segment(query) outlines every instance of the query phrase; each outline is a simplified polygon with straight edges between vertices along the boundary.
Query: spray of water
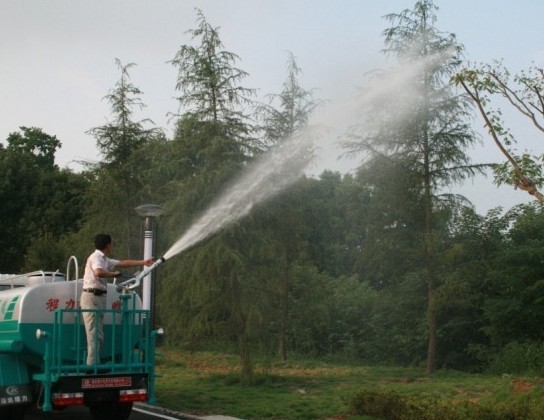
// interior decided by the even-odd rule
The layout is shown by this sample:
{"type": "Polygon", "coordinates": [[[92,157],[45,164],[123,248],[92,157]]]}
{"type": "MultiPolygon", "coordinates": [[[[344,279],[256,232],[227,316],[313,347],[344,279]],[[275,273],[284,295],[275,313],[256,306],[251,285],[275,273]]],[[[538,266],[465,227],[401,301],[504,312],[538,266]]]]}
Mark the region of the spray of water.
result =
{"type": "MultiPolygon", "coordinates": [[[[316,115],[320,125],[310,124],[304,132],[285,140],[280,146],[271,150],[263,156],[230,186],[188,229],[164,255],[165,259],[175,256],[248,214],[255,205],[270,198],[290,185],[302,176],[310,164],[315,154],[307,152],[318,148],[317,139],[330,141],[331,128],[337,129],[341,127],[345,128],[359,120],[358,111],[373,103],[378,103],[391,94],[412,85],[411,80],[427,66],[435,64],[451,57],[451,51],[447,53],[429,57],[425,60],[408,65],[389,73],[382,83],[374,85],[364,93],[340,104],[333,104],[316,115]]],[[[410,100],[403,104],[401,112],[397,111],[396,118],[400,121],[408,117],[415,104],[410,100]]],[[[413,95],[402,95],[417,99],[417,92],[413,95]]]]}
{"type": "Polygon", "coordinates": [[[362,114],[370,108],[374,108],[382,105],[387,106],[387,111],[393,114],[396,122],[401,123],[412,116],[415,108],[420,104],[421,96],[420,88],[416,81],[426,69],[440,65],[444,62],[451,59],[455,53],[455,49],[448,49],[443,52],[428,56],[423,59],[406,63],[398,67],[386,70],[364,74],[364,79],[358,81],[357,86],[348,97],[343,97],[323,110],[317,117],[321,124],[337,129],[343,129],[350,126],[360,124],[366,117],[362,114]],[[393,96],[395,101],[390,101],[393,96]]]}
{"type": "Polygon", "coordinates": [[[255,205],[268,199],[287,187],[298,179],[304,174],[304,170],[311,162],[313,156],[312,151],[312,145],[316,134],[315,130],[308,129],[288,139],[262,157],[245,173],[232,183],[230,187],[222,194],[164,255],[165,260],[180,253],[244,216],[248,214],[255,205]]]}

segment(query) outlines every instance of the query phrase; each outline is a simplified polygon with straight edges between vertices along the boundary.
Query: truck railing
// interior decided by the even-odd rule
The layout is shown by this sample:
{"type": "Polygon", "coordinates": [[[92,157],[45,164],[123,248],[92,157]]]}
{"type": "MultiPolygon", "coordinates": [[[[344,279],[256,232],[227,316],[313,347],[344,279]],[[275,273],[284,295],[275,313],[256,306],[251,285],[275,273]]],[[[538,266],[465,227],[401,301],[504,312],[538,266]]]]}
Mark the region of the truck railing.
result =
{"type": "MultiPolygon", "coordinates": [[[[149,310],[134,309],[134,298],[130,309],[129,302],[134,293],[120,294],[121,304],[121,309],[90,310],[76,309],[57,309],[54,314],[53,330],[49,332],[37,330],[37,339],[45,339],[44,369],[42,373],[33,375],[35,380],[43,381],[44,387],[44,403],[43,410],[48,411],[52,409],[50,405],[52,384],[58,381],[59,377],[78,375],[93,375],[148,374],[148,404],[155,404],[154,386],[155,378],[155,355],[156,337],[160,331],[151,331],[151,319],[149,310]],[[104,329],[112,328],[107,335],[110,339],[104,340],[100,356],[100,360],[91,365],[86,365],[87,347],[87,340],[83,320],[83,315],[87,311],[97,317],[103,315],[106,320],[103,325],[104,329]]],[[[93,338],[96,346],[99,340],[97,331],[93,338]]]]}

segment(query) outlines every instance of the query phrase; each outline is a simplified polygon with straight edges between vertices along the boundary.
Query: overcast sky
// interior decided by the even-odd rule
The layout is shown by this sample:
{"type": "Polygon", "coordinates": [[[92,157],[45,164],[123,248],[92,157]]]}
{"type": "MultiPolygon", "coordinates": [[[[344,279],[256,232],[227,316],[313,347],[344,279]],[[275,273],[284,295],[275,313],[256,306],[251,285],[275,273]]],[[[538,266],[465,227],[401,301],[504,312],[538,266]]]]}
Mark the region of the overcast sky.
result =
{"type": "MultiPolygon", "coordinates": [[[[111,107],[103,98],[119,79],[115,57],[124,64],[136,63],[130,72],[132,83],[143,91],[142,100],[147,106],[139,118],[150,118],[170,135],[173,127],[167,113],[178,111],[175,93],[176,69],[166,62],[172,59],[181,45],[192,43],[187,31],[197,26],[195,8],[200,8],[211,25],[217,28],[226,50],[237,54],[241,59],[236,65],[251,75],[242,82],[245,87],[258,89],[259,99],[270,93],[279,93],[286,76],[287,51],[293,52],[303,72],[300,81],[305,89],[319,88],[316,96],[331,101],[341,101],[361,83],[364,72],[383,65],[383,31],[389,24],[382,16],[414,7],[414,0],[70,0],[0,0],[0,143],[21,126],[38,127],[59,139],[63,146],[57,153],[57,164],[77,169],[77,160],[98,161],[95,139],[86,134],[89,129],[107,123],[111,107]]],[[[544,12],[544,0],[435,0],[438,10],[437,26],[441,31],[454,33],[464,46],[467,60],[486,63],[499,58],[512,70],[527,68],[533,63],[543,66],[544,48],[539,40],[544,12]]],[[[478,178],[453,190],[467,196],[481,213],[497,206],[509,207],[530,200],[526,193],[507,187],[495,188],[490,179],[478,178]]],[[[474,162],[501,160],[501,156],[484,134],[481,139],[487,144],[470,152],[474,162]]],[[[538,135],[516,120],[514,128],[526,142],[522,147],[530,149],[543,141],[538,135]]],[[[336,170],[349,170],[357,163],[336,159],[336,154],[330,153],[321,165],[336,170]]],[[[475,118],[475,128],[481,131],[481,121],[475,118]]]]}

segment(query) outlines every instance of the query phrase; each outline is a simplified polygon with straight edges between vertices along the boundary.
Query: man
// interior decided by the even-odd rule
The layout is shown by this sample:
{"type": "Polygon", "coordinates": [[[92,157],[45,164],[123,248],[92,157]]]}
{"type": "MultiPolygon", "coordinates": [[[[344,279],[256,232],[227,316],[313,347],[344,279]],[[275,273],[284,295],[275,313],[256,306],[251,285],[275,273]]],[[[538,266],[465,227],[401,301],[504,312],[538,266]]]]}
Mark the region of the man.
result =
{"type": "MultiPolygon", "coordinates": [[[[121,275],[121,271],[113,271],[117,267],[121,267],[150,266],[153,262],[152,258],[141,260],[120,260],[112,259],[108,257],[112,250],[112,237],[108,234],[97,234],[94,240],[95,250],[88,258],[85,267],[83,282],[83,290],[80,301],[80,308],[86,310],[102,310],[106,309],[107,285],[107,279],[117,277],[121,275]]],[[[103,324],[104,312],[83,312],[87,341],[87,365],[92,365],[100,362],[100,352],[103,341],[103,324]]]]}

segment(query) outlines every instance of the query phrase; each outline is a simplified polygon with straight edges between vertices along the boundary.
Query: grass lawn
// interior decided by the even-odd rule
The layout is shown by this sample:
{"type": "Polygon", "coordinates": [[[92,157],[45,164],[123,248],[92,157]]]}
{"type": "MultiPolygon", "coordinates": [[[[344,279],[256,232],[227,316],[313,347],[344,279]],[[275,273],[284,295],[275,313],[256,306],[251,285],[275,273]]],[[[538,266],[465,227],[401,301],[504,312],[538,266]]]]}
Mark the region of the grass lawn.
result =
{"type": "Polygon", "coordinates": [[[256,364],[254,378],[250,384],[241,383],[237,356],[228,354],[206,353],[187,353],[161,349],[161,356],[158,361],[156,387],[157,405],[172,410],[195,415],[223,414],[247,420],[260,419],[283,419],[287,420],[306,419],[368,419],[372,417],[351,416],[349,412],[349,402],[354,395],[363,390],[390,390],[402,394],[441,398],[451,401],[503,401],[510,398],[526,398],[529,393],[540,400],[544,394],[541,381],[535,378],[520,378],[507,375],[498,376],[469,374],[449,371],[440,371],[430,376],[424,374],[424,369],[406,368],[374,367],[346,364],[311,361],[290,361],[286,363],[273,362],[267,366],[256,364]]]}

